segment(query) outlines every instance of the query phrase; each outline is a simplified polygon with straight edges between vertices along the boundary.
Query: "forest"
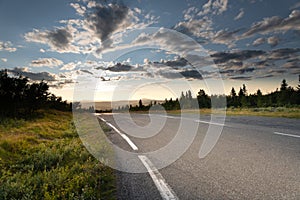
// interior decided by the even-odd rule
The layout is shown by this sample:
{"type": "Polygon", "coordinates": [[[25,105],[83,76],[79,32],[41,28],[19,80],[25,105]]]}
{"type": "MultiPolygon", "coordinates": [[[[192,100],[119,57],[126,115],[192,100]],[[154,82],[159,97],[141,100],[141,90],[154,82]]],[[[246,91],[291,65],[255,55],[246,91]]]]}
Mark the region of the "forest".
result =
{"type": "MultiPolygon", "coordinates": [[[[200,89],[194,98],[191,91],[181,92],[180,98],[172,99],[167,99],[163,102],[158,103],[154,100],[147,105],[142,104],[144,103],[140,99],[137,106],[129,105],[117,108],[117,111],[127,110],[134,111],[148,111],[149,109],[158,110],[163,109],[168,110],[172,110],[206,108],[249,108],[272,107],[292,107],[300,105],[300,79],[298,86],[294,88],[288,85],[287,81],[283,79],[280,86],[280,89],[264,95],[259,88],[255,94],[248,94],[246,85],[244,83],[237,92],[233,86],[229,95],[213,95],[209,96],[204,89],[200,89]]],[[[64,111],[70,111],[72,108],[72,104],[62,100],[62,98],[48,92],[49,88],[48,84],[46,82],[42,81],[38,83],[30,83],[28,78],[20,76],[18,77],[10,77],[6,70],[0,70],[0,117],[19,117],[26,118],[31,116],[39,109],[54,109],[64,111]]],[[[88,109],[90,110],[94,112],[94,109],[88,109]]],[[[78,103],[79,102],[75,102],[74,105],[78,103]]]]}
{"type": "Polygon", "coordinates": [[[42,81],[38,83],[30,83],[28,78],[20,76],[18,77],[10,77],[6,70],[1,70],[0,73],[0,117],[14,117],[25,118],[32,117],[38,109],[54,109],[58,110],[65,111],[71,110],[72,104],[69,104],[60,97],[55,96],[55,95],[48,92],[49,88],[48,84],[46,82],[42,81]]]}
{"type": "Polygon", "coordinates": [[[208,108],[250,108],[273,107],[295,107],[300,105],[300,75],[298,87],[294,88],[288,85],[287,81],[283,79],[280,86],[280,89],[267,94],[263,94],[259,88],[253,95],[248,93],[246,85],[244,83],[237,92],[233,86],[229,95],[212,95],[210,96],[201,88],[194,99],[191,91],[181,92],[181,96],[175,100],[171,99],[165,99],[165,101],[157,104],[157,101],[152,101],[147,105],[142,104],[144,103],[140,99],[138,105],[132,106],[132,105],[120,107],[114,110],[119,111],[125,110],[136,111],[148,111],[150,108],[154,110],[158,110],[162,109],[169,110],[208,108]]]}

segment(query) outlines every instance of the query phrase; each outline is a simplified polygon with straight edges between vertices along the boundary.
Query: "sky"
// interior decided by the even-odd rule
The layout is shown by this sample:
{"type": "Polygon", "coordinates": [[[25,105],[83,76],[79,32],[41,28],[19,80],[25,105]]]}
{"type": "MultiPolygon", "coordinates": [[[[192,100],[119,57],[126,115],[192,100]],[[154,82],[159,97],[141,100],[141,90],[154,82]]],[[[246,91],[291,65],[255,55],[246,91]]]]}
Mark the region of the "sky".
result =
{"type": "Polygon", "coordinates": [[[291,87],[297,86],[300,69],[300,2],[295,0],[276,1],[268,0],[128,0],[121,1],[99,0],[95,1],[81,0],[26,0],[0,0],[0,69],[8,69],[9,74],[26,76],[32,81],[46,81],[50,86],[50,91],[66,100],[84,100],[107,101],[144,98],[153,99],[176,98],[182,91],[191,90],[194,96],[202,87],[209,94],[228,94],[233,86],[237,90],[245,83],[249,93],[255,93],[259,88],[264,94],[273,91],[280,87],[280,82],[285,78],[291,87]]]}

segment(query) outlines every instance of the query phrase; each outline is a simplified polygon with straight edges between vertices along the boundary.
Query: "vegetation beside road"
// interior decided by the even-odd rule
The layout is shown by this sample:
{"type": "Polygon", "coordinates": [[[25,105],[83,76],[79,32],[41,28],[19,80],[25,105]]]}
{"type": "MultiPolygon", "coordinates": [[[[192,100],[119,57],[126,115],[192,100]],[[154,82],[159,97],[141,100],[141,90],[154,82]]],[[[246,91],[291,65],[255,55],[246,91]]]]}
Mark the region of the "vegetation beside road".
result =
{"type": "MultiPolygon", "coordinates": [[[[235,108],[231,107],[226,110],[226,115],[233,116],[256,116],[275,117],[296,118],[300,118],[300,107],[290,107],[292,108],[284,107],[275,107],[255,108],[235,108]]],[[[212,113],[212,112],[216,114],[225,114],[224,110],[220,110],[216,109],[213,110],[208,108],[203,108],[205,109],[195,110],[191,110],[193,109],[187,110],[173,110],[167,111],[167,113],[172,114],[180,114],[181,112],[194,114],[192,113],[200,113],[200,115],[208,115],[212,113]]]]}
{"type": "Polygon", "coordinates": [[[76,132],[72,119],[72,112],[52,110],[43,111],[39,110],[35,112],[39,117],[28,120],[7,118],[0,121],[0,199],[102,199],[114,199],[115,185],[115,179],[113,170],[105,166],[95,159],[84,147],[76,132]]]}
{"type": "Polygon", "coordinates": [[[226,109],[228,115],[247,115],[264,116],[279,117],[300,118],[300,76],[298,86],[294,88],[288,85],[287,80],[283,80],[280,86],[280,89],[263,95],[259,88],[255,94],[249,94],[244,83],[237,94],[233,87],[229,95],[207,95],[203,89],[200,89],[195,98],[193,96],[191,91],[182,92],[180,98],[166,100],[158,104],[157,101],[152,101],[147,105],[143,104],[141,99],[136,106],[128,105],[114,109],[114,111],[121,112],[128,110],[132,112],[146,112],[150,110],[158,112],[165,109],[167,112],[177,114],[181,112],[199,112],[203,114],[209,114],[212,112],[217,113],[222,111],[219,110],[226,109]]]}

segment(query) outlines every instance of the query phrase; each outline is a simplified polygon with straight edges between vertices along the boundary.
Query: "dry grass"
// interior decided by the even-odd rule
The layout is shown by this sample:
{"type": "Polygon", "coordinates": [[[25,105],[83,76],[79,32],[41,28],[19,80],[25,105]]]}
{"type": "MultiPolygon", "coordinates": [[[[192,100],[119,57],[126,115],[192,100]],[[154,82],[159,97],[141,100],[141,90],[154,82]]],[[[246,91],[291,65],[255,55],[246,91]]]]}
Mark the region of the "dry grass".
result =
{"type": "Polygon", "coordinates": [[[294,107],[296,108],[276,107],[278,108],[273,107],[269,107],[267,108],[229,108],[226,110],[226,114],[223,110],[214,109],[214,110],[210,109],[190,110],[184,110],[182,111],[178,110],[170,111],[166,111],[170,114],[180,114],[181,112],[194,114],[193,113],[207,114],[211,114],[212,112],[215,114],[220,114],[233,115],[240,116],[238,115],[251,116],[257,116],[274,117],[295,118],[300,118],[300,108],[294,107]]]}

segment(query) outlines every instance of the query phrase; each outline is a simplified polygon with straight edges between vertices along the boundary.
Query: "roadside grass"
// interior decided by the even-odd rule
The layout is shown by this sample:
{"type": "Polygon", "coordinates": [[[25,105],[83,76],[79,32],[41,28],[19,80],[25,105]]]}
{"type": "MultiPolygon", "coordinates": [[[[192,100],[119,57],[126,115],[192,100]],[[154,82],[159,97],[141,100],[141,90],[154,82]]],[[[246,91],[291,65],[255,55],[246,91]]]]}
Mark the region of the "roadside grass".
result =
{"type": "Polygon", "coordinates": [[[115,178],[113,170],[105,166],[95,159],[86,149],[83,145],[76,132],[72,119],[72,113],[52,110],[48,111],[40,111],[41,117],[26,121],[21,119],[2,119],[0,122],[0,199],[99,199],[115,199],[115,178]]]}
{"type": "MultiPolygon", "coordinates": [[[[181,113],[190,114],[195,114],[197,113],[201,115],[202,114],[206,114],[208,115],[213,113],[216,114],[225,114],[231,116],[256,116],[273,117],[294,118],[300,118],[300,107],[264,107],[262,108],[227,108],[225,113],[223,109],[197,109],[175,110],[167,110],[166,112],[169,114],[180,115],[181,113]]],[[[146,111],[131,111],[131,113],[136,113],[147,114],[150,112],[146,111]]],[[[164,112],[160,111],[152,111],[152,113],[155,113],[160,114],[164,112]]]]}
{"type": "Polygon", "coordinates": [[[240,109],[236,108],[231,108],[227,109],[226,114],[229,115],[247,115],[256,116],[275,117],[294,118],[300,118],[300,107],[290,107],[292,108],[284,107],[266,107],[264,108],[244,108],[240,109]]]}

